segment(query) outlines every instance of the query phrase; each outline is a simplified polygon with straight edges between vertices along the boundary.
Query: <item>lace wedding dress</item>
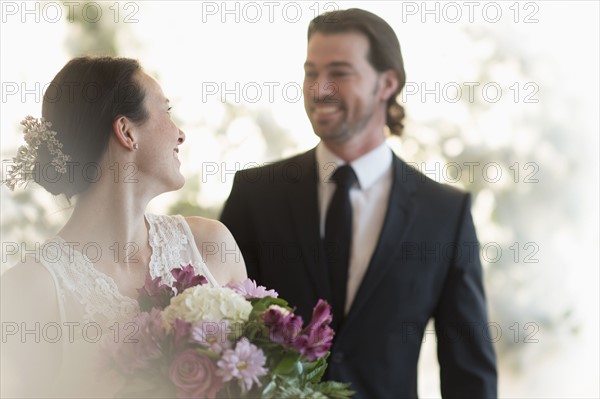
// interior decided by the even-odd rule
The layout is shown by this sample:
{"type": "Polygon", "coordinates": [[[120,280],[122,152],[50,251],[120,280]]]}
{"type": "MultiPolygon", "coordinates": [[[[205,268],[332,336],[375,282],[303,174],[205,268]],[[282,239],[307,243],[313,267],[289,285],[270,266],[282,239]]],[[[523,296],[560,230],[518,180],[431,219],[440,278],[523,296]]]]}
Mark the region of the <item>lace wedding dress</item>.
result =
{"type": "MultiPolygon", "coordinates": [[[[136,300],[121,294],[116,284],[112,278],[96,269],[91,261],[69,243],[57,236],[45,242],[42,248],[41,262],[53,278],[57,294],[62,336],[62,354],[61,369],[53,391],[47,396],[60,397],[111,397],[121,388],[119,378],[102,369],[98,351],[102,348],[101,341],[108,333],[111,340],[125,339],[120,335],[119,323],[125,323],[140,311],[136,300]]],[[[172,285],[174,279],[171,274],[172,269],[191,264],[196,269],[196,273],[204,275],[212,286],[218,285],[202,258],[188,224],[182,216],[163,216],[147,214],[146,219],[149,225],[149,241],[152,251],[149,267],[149,272],[152,278],[161,277],[163,282],[172,285]]]]}

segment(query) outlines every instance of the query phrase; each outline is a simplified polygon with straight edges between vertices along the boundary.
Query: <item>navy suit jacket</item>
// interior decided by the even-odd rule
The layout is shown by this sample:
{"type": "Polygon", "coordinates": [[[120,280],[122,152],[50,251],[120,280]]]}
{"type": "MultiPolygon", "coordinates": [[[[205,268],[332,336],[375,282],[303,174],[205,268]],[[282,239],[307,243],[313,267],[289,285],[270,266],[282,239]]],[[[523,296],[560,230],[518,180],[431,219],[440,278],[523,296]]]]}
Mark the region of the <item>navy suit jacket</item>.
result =
{"type": "MultiPolygon", "coordinates": [[[[497,379],[494,350],[486,328],[488,323],[478,243],[470,211],[470,196],[454,188],[434,182],[394,156],[393,161],[393,182],[386,216],[375,251],[341,330],[337,332],[329,363],[328,375],[331,380],[350,382],[356,398],[417,398],[417,363],[426,325],[430,317],[435,320],[442,395],[446,397],[489,398],[497,396],[497,379]]],[[[220,218],[233,234],[244,256],[249,276],[261,284],[278,291],[307,322],[318,299],[323,298],[331,302],[332,298],[324,251],[320,237],[317,185],[318,179],[315,153],[314,148],[306,153],[269,165],[237,172],[230,196],[220,218]]]]}

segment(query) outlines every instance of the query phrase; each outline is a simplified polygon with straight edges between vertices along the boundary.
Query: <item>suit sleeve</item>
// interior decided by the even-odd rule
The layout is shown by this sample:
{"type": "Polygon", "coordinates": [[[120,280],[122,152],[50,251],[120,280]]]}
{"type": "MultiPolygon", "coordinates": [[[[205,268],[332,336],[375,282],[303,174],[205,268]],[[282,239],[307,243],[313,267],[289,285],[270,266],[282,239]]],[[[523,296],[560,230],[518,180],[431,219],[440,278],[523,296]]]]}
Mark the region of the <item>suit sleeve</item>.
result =
{"type": "Polygon", "coordinates": [[[497,398],[497,377],[495,353],[492,343],[494,335],[488,331],[487,308],[482,279],[482,270],[479,254],[479,247],[470,210],[470,194],[464,197],[455,243],[457,249],[453,255],[435,315],[435,325],[438,338],[438,358],[440,365],[440,376],[442,397],[452,397],[497,398]]]}
{"type": "Polygon", "coordinates": [[[253,225],[251,218],[249,202],[250,198],[250,187],[244,185],[243,174],[238,171],[235,176],[234,181],[230,195],[225,204],[220,217],[220,221],[230,230],[242,252],[246,265],[248,277],[259,281],[258,264],[259,254],[257,250],[258,246],[253,244],[252,239],[255,235],[253,232],[253,225]]]}

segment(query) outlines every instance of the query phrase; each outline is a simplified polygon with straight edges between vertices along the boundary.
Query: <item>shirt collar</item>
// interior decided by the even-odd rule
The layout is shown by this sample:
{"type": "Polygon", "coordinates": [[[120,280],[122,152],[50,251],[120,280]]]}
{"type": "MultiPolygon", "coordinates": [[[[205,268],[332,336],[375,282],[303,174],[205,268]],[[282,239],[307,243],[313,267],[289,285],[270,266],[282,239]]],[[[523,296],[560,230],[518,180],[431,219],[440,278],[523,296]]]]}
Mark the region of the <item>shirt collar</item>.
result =
{"type": "MultiPolygon", "coordinates": [[[[350,163],[357,176],[358,182],[361,189],[366,190],[391,168],[392,158],[392,151],[384,142],[379,146],[351,162],[350,163]]],[[[345,164],[345,162],[334,154],[320,141],[316,149],[316,158],[318,166],[319,182],[328,182],[333,173],[338,166],[345,164]]]]}

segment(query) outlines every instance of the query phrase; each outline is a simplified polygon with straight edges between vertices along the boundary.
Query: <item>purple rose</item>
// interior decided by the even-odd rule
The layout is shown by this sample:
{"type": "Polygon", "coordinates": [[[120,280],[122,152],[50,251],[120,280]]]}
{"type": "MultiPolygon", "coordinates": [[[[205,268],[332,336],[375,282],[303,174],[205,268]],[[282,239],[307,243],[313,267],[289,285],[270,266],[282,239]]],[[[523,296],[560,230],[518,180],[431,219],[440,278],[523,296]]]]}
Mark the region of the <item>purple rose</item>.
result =
{"type": "Polygon", "coordinates": [[[176,356],[171,365],[169,371],[169,378],[175,386],[177,390],[177,396],[180,398],[215,398],[217,393],[224,385],[222,379],[215,374],[216,369],[216,365],[210,358],[200,355],[195,349],[187,349],[176,356]]]}

